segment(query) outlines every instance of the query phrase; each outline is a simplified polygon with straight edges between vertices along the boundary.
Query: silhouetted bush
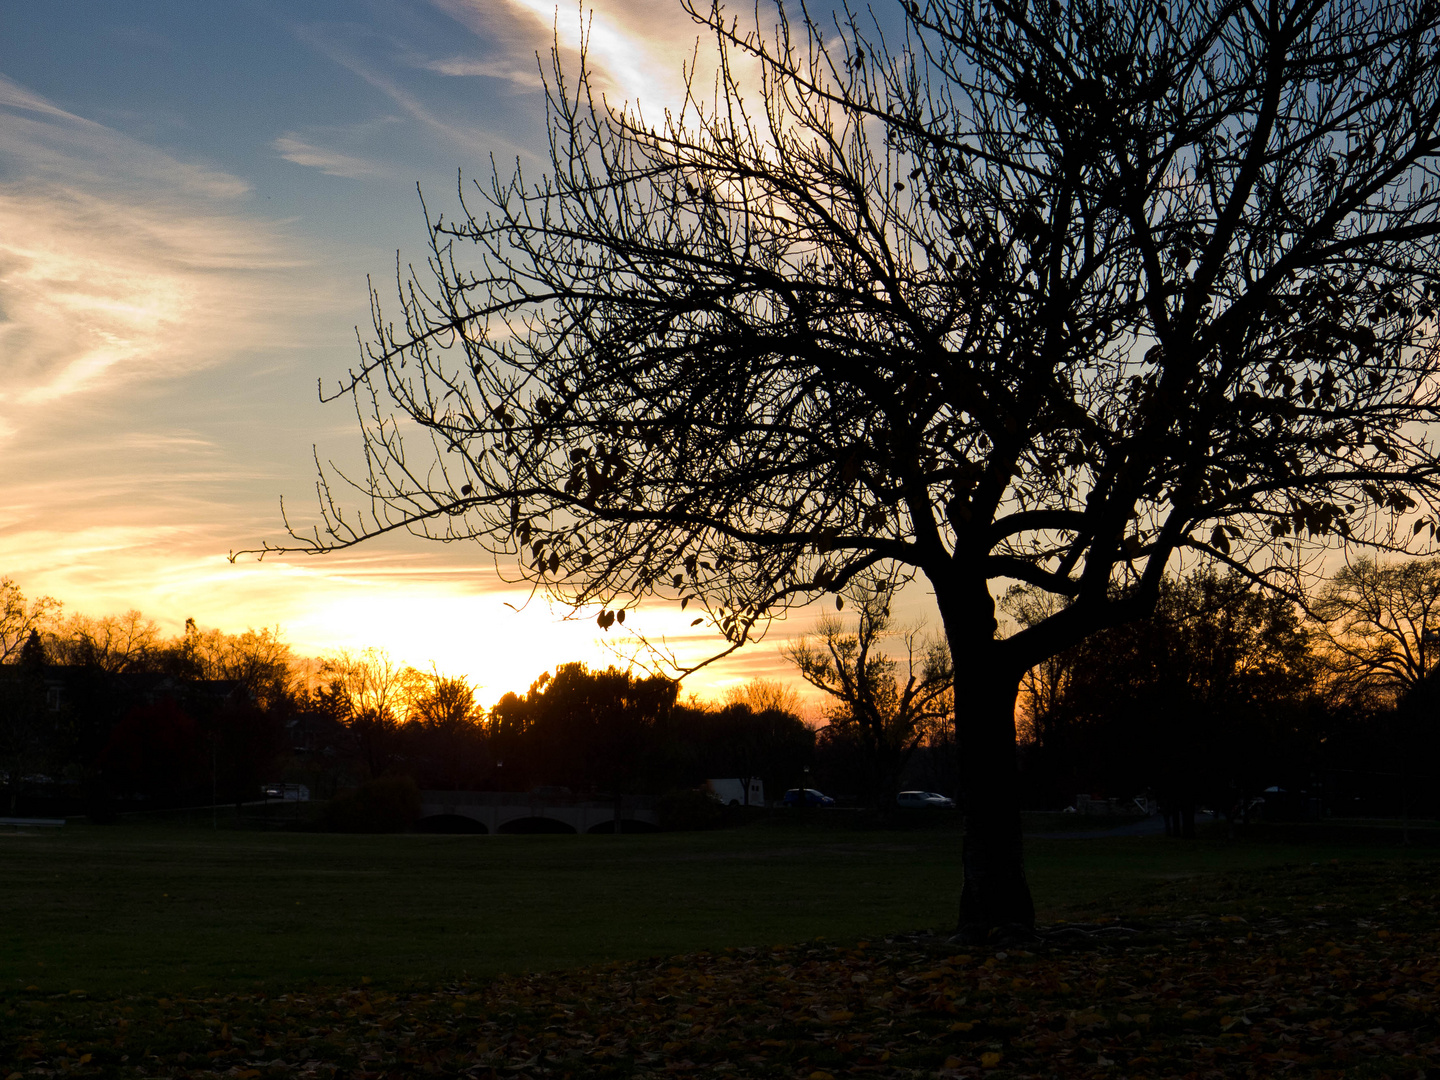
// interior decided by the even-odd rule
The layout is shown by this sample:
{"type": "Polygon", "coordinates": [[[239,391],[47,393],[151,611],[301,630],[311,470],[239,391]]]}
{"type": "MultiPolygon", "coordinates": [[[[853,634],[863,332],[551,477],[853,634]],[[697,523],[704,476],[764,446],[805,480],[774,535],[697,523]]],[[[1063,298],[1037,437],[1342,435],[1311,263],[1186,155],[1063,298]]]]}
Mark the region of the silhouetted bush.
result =
{"type": "Polygon", "coordinates": [[[724,817],[724,808],[714,799],[703,792],[692,790],[677,790],[665,794],[656,799],[654,810],[659,828],[668,831],[696,831],[716,828],[721,825],[724,817]]]}
{"type": "Polygon", "coordinates": [[[85,791],[85,810],[92,824],[106,825],[116,823],[119,818],[113,795],[104,789],[100,784],[92,782],[85,791]]]}
{"type": "Polygon", "coordinates": [[[112,730],[98,761],[100,773],[111,790],[124,794],[138,794],[153,798],[179,797],[203,773],[205,756],[195,720],[173,698],[167,697],[157,702],[133,707],[112,730]]]}
{"type": "Polygon", "coordinates": [[[327,805],[322,818],[324,827],[330,831],[360,833],[398,832],[407,830],[418,820],[421,810],[420,792],[412,777],[384,777],[366,782],[358,788],[343,792],[327,805]]]}

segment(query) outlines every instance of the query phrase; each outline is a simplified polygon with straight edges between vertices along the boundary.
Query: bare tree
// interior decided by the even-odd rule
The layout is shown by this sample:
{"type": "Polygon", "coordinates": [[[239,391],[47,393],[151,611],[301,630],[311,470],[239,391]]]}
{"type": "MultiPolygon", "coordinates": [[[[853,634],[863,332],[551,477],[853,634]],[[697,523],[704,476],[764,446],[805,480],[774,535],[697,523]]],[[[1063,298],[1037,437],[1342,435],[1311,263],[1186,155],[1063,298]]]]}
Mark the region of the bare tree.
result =
{"type": "Polygon", "coordinates": [[[0,705],[0,779],[9,789],[8,809],[13,815],[26,777],[52,766],[61,739],[55,715],[48,710],[43,673],[46,657],[40,632],[52,625],[62,605],[48,596],[28,602],[14,580],[6,578],[0,580],[0,659],[0,705]]]}
{"type": "Polygon", "coordinates": [[[383,649],[372,647],[359,652],[339,650],[323,658],[322,667],[324,690],[337,705],[344,723],[359,740],[361,754],[371,777],[381,776],[389,769],[396,732],[411,703],[425,691],[425,675],[412,667],[399,663],[383,649]]]}
{"type": "MultiPolygon", "coordinates": [[[[1022,675],[1016,707],[1021,729],[1019,734],[1023,742],[1043,746],[1051,735],[1050,722],[1068,684],[1073,662],[1070,652],[1061,652],[1044,658],[1022,675]]],[[[1036,626],[1059,613],[1065,605],[1067,598],[1034,586],[1018,584],[1009,588],[1000,600],[1000,607],[1022,628],[1036,626]]]]}
{"type": "Polygon", "coordinates": [[[409,703],[407,720],[400,733],[411,773],[422,786],[454,788],[474,783],[493,769],[493,761],[487,751],[487,738],[483,722],[485,713],[475,702],[475,690],[464,676],[445,676],[433,668],[416,687],[409,703]]]}
{"type": "Polygon", "coordinates": [[[871,771],[870,798],[879,806],[889,805],[897,789],[901,772],[917,747],[954,716],[953,670],[948,650],[942,642],[925,640],[918,626],[895,631],[889,614],[889,590],[850,590],[859,600],[856,627],[852,633],[838,616],[825,616],[818,626],[818,641],[803,637],[783,650],[805,680],[831,698],[825,714],[833,731],[859,742],[871,771]],[[883,646],[891,637],[899,640],[903,657],[891,656],[883,646]]]}
{"type": "Polygon", "coordinates": [[[342,695],[352,713],[369,713],[385,717],[394,722],[405,715],[414,696],[423,690],[425,676],[412,667],[402,664],[382,648],[372,647],[358,652],[342,648],[328,654],[322,659],[322,669],[331,688],[342,695]]]}
{"type": "Polygon", "coordinates": [[[45,653],[56,663],[77,666],[92,666],[110,673],[130,672],[151,669],[157,663],[163,643],[160,626],[137,610],[132,609],[121,615],[95,618],[76,613],[54,627],[45,637],[45,653]]]}
{"type": "Polygon", "coordinates": [[[438,730],[470,727],[479,723],[483,713],[474,700],[475,691],[464,676],[453,677],[441,675],[438,671],[432,671],[425,676],[409,704],[409,718],[438,730]]]}
{"type": "Polygon", "coordinates": [[[59,615],[62,603],[49,596],[41,596],[32,601],[26,599],[18,584],[11,577],[0,578],[0,663],[17,663],[22,650],[32,634],[49,630],[59,615]]]}
{"type": "Polygon", "coordinates": [[[1418,685],[1440,660],[1440,560],[1431,559],[1384,563],[1361,557],[1338,571],[1325,583],[1312,609],[1323,628],[1327,667],[1332,683],[1332,692],[1350,701],[1390,706],[1418,685]]]}
{"type": "Polygon", "coordinates": [[[694,604],[733,649],[758,634],[769,615],[898,566],[923,575],[935,593],[965,706],[956,713],[967,817],[960,923],[967,938],[1033,922],[1016,804],[1014,702],[1021,674],[1049,655],[1153,607],[1167,566],[1180,555],[1215,560],[1275,588],[1296,588],[1306,553],[1324,542],[1399,550],[1434,526],[1438,462],[1424,425],[1436,417],[1440,82],[1437,0],[1279,0],[1265,5],[1151,0],[920,0],[905,5],[899,37],[856,15],[748,28],[716,6],[688,9],[717,45],[716,89],[660,116],[602,103],[585,69],[550,68],[547,173],[495,175],[430,222],[430,262],[400,281],[398,319],[374,297],[375,339],[339,390],[355,404],[367,451],[361,475],[321,470],[321,524],[293,535],[304,550],[333,551],[396,530],[487,545],[503,567],[609,626],[643,599],[694,604]],[[1024,581],[1070,601],[1051,617],[997,641],[994,582],[1024,581]],[[760,72],[757,92],[743,92],[740,69],[760,72]],[[370,515],[342,505],[347,483],[370,515]]]}
{"type": "Polygon", "coordinates": [[[273,705],[292,692],[303,676],[291,671],[298,663],[279,628],[248,629],[241,634],[228,634],[218,629],[201,630],[193,619],[187,619],[183,634],[170,648],[184,674],[197,678],[238,682],[247,690],[262,709],[273,705]]]}
{"type": "Polygon", "coordinates": [[[790,686],[780,680],[761,678],[752,678],[743,684],[727,688],[723,696],[723,703],[728,706],[742,705],[757,714],[772,710],[799,716],[803,710],[799,694],[790,686]]]}

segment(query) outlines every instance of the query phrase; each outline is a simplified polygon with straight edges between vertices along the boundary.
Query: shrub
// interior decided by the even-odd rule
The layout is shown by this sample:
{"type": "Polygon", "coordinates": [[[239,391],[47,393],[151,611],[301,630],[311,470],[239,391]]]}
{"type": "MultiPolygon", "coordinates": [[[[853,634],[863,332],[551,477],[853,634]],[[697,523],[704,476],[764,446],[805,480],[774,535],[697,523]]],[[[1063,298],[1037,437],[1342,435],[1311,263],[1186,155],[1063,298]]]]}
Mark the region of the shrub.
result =
{"type": "Polygon", "coordinates": [[[327,805],[322,818],[324,828],[330,831],[358,833],[406,832],[418,819],[421,811],[420,791],[411,776],[383,777],[365,782],[357,788],[340,793],[327,805]]]}
{"type": "Polygon", "coordinates": [[[665,831],[694,831],[718,828],[723,821],[724,809],[717,801],[706,793],[694,790],[674,790],[657,798],[654,808],[658,826],[665,831]]]}

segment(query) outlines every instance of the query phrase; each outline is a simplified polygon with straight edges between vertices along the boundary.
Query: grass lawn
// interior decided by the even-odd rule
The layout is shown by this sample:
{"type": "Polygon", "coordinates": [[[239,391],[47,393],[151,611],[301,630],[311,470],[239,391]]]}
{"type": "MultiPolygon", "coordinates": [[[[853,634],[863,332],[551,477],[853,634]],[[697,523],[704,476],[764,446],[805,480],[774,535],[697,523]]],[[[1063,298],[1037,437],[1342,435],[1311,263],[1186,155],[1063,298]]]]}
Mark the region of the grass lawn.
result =
{"type": "MultiPolygon", "coordinates": [[[[364,979],[391,986],[581,966],[600,962],[823,939],[842,941],[952,925],[960,883],[958,834],[952,831],[846,831],[774,825],[711,833],[602,836],[364,836],[253,832],[134,821],[104,828],[73,822],[60,830],[0,836],[0,993],[35,987],[43,994],[269,990],[313,984],[352,986],[364,979]]],[[[1197,876],[1260,872],[1268,868],[1364,858],[1432,858],[1434,849],[1364,848],[1338,843],[1179,841],[1130,837],[1093,840],[1031,840],[1026,855],[1041,921],[1083,920],[1138,909],[1197,876]]]]}
{"type": "Polygon", "coordinates": [[[846,831],[818,819],[708,834],[600,837],[362,837],[210,831],[151,822],[0,839],[0,1075],[191,1080],[406,1080],[417,1075],[604,1080],[1008,1080],[1167,1077],[1220,1080],[1422,1077],[1440,1057],[1440,861],[1433,846],[1400,847],[1395,831],[1273,828],[1238,843],[1135,837],[1030,840],[1028,862],[1042,922],[1063,922],[1030,948],[956,949],[945,942],[959,880],[954,830],[846,831]],[[933,926],[942,934],[893,933],[933,926]]]}

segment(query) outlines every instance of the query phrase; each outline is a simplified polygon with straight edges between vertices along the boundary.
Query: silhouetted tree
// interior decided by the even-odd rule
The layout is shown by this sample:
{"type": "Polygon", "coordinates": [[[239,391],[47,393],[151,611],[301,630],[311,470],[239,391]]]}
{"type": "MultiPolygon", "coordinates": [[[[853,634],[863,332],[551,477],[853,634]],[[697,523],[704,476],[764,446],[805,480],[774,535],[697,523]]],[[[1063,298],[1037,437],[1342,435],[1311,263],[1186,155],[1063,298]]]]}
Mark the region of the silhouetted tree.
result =
{"type": "Polygon", "coordinates": [[[1370,558],[1360,558],[1336,572],[1324,585],[1312,609],[1324,631],[1332,693],[1357,705],[1372,707],[1392,706],[1423,681],[1440,657],[1440,559],[1379,563],[1370,558]]]}
{"type": "MultiPolygon", "coordinates": [[[[1022,674],[1017,704],[1021,741],[1032,747],[1043,747],[1050,738],[1049,725],[1056,714],[1055,710],[1066,688],[1073,661],[1081,652],[1073,649],[1059,652],[1045,658],[1022,674]]],[[[1000,606],[1022,628],[1036,626],[1055,615],[1066,606],[1066,598],[1038,587],[1021,584],[1013,586],[1001,597],[1000,606]]]]}
{"type": "MultiPolygon", "coordinates": [[[[63,739],[58,716],[49,709],[43,675],[45,664],[44,647],[37,630],[32,628],[24,642],[11,658],[17,661],[0,669],[0,771],[8,790],[10,812],[14,813],[27,776],[43,772],[58,762],[63,752],[63,739]]],[[[1,590],[8,583],[0,583],[1,590]]]]}
{"type": "Polygon", "coordinates": [[[727,687],[723,695],[723,701],[726,706],[743,705],[756,714],[773,711],[799,716],[802,708],[800,696],[791,686],[780,680],[756,677],[740,684],[727,687]]]}
{"type": "Polygon", "coordinates": [[[1317,691],[1317,661],[1310,649],[1310,633],[1297,608],[1284,597],[1259,592],[1241,575],[1207,572],[1164,582],[1156,608],[1148,618],[1098,633],[1064,655],[1069,673],[1060,694],[1036,727],[1046,735],[1036,766],[1058,770],[1051,783],[1070,782],[1066,796],[1102,787],[1107,794],[1129,796],[1151,788],[1187,822],[1202,795],[1224,810],[1272,782],[1284,755],[1286,736],[1317,691]]]}
{"type": "Polygon", "coordinates": [[[472,726],[480,716],[474,697],[474,691],[465,677],[449,677],[433,673],[427,676],[409,703],[409,717],[434,727],[472,726]]]}
{"type": "Polygon", "coordinates": [[[408,718],[402,728],[400,741],[409,771],[423,787],[452,789],[472,787],[488,779],[493,766],[483,725],[484,713],[475,703],[473,689],[464,677],[448,677],[432,672],[410,701],[408,718]]]}
{"type": "Polygon", "coordinates": [[[677,683],[659,676],[644,677],[612,667],[596,672],[579,662],[563,664],[538,679],[523,698],[510,692],[491,708],[489,726],[492,753],[503,763],[502,783],[508,788],[523,790],[537,784],[613,793],[628,791],[639,785],[650,762],[647,753],[655,726],[674,707],[677,683]]]}
{"type": "Polygon", "coordinates": [[[859,751],[864,795],[873,805],[889,807],[898,788],[900,776],[915,749],[955,714],[952,662],[944,643],[922,640],[918,628],[896,632],[892,627],[889,589],[858,586],[849,590],[858,607],[856,629],[850,632],[839,617],[827,616],[820,621],[817,642],[805,637],[785,648],[784,653],[804,679],[830,698],[825,714],[829,725],[820,735],[834,753],[847,746],[859,751]],[[904,651],[903,659],[887,654],[884,643],[890,637],[899,637],[904,651]]]}
{"type": "Polygon", "coordinates": [[[397,733],[412,700],[422,689],[425,681],[422,673],[397,661],[382,649],[372,647],[362,651],[339,650],[323,659],[321,673],[325,685],[321,695],[321,708],[342,721],[358,744],[360,758],[370,779],[390,773],[393,766],[397,733]]]}
{"type": "Polygon", "coordinates": [[[32,601],[26,599],[18,584],[11,577],[0,578],[0,663],[9,663],[18,661],[20,651],[35,633],[49,629],[57,618],[62,607],[61,602],[45,595],[32,601]]]}
{"type": "MultiPolygon", "coordinates": [[[[657,787],[691,787],[711,778],[739,778],[746,787],[752,779],[760,779],[773,800],[778,789],[791,781],[813,757],[815,735],[794,710],[771,704],[757,710],[748,701],[732,700],[718,708],[677,707],[672,714],[670,726],[670,773],[657,787]]],[[[744,695],[759,702],[796,701],[794,694],[781,694],[782,684],[768,680],[757,680],[761,685],[748,684],[752,693],[744,695]]],[[[727,694],[728,699],[741,694],[727,694]]]]}
{"type": "Polygon", "coordinates": [[[720,709],[701,707],[681,720],[684,742],[697,744],[699,757],[704,763],[702,779],[732,777],[740,779],[748,802],[751,780],[760,779],[770,792],[790,781],[813,756],[814,735],[801,718],[802,702],[795,689],[779,679],[755,678],[725,688],[720,709]]]}
{"type": "Polygon", "coordinates": [[[131,609],[122,615],[94,618],[74,613],[62,623],[57,623],[46,637],[46,651],[52,661],[62,665],[93,668],[111,674],[153,671],[160,667],[163,659],[163,640],[159,626],[136,609],[131,609]]]}
{"type": "Polygon", "coordinates": [[[236,682],[248,697],[262,708],[274,707],[290,697],[296,688],[292,686],[292,672],[296,659],[278,627],[257,630],[251,628],[239,634],[229,634],[217,629],[201,630],[193,619],[186,619],[183,635],[164,647],[165,658],[161,666],[182,679],[236,682]]]}
{"type": "Polygon", "coordinates": [[[1340,569],[1325,582],[1311,610],[1319,626],[1328,705],[1321,765],[1328,771],[1326,796],[1338,809],[1348,798],[1360,798],[1359,808],[1366,814],[1430,811],[1436,806],[1433,793],[1440,770],[1434,764],[1440,744],[1440,690],[1435,677],[1440,656],[1440,559],[1382,562],[1362,556],[1340,569]]]}
{"type": "Polygon", "coordinates": [[[483,542],[514,573],[611,625],[644,597],[693,602],[732,648],[750,639],[769,615],[891,566],[914,568],[933,588],[966,706],[957,719],[967,813],[960,923],[967,937],[1032,920],[1016,801],[1014,701],[1022,673],[1097,631],[1147,614],[1177,553],[1205,555],[1271,584],[1291,583],[1307,541],[1404,547],[1412,523],[1433,524],[1438,464],[1424,430],[1437,408],[1434,305],[1440,261],[1434,163],[1440,144],[1439,6],[1432,0],[1285,0],[1265,5],[1157,0],[926,0],[904,6],[905,32],[889,37],[857,16],[749,30],[717,7],[689,7],[718,44],[719,77],[662,115],[602,103],[585,70],[563,72],[557,53],[548,85],[548,172],[495,176],[473,194],[481,208],[430,218],[431,260],[401,286],[397,320],[374,298],[375,339],[339,392],[353,396],[366,436],[365,472],[323,474],[320,526],[294,535],[310,551],[336,550],[392,530],[483,542]],[[1054,616],[998,641],[992,581],[1020,580],[1069,599],[1054,616]],[[354,516],[338,499],[345,482],[376,517],[354,516]],[[426,450],[404,442],[412,423],[426,450]]]}
{"type": "Polygon", "coordinates": [[[260,798],[262,784],[274,779],[273,772],[285,747],[283,718],[277,709],[263,709],[249,701],[231,701],[210,713],[202,722],[199,740],[202,752],[209,755],[216,795],[222,800],[238,804],[260,798]]]}

